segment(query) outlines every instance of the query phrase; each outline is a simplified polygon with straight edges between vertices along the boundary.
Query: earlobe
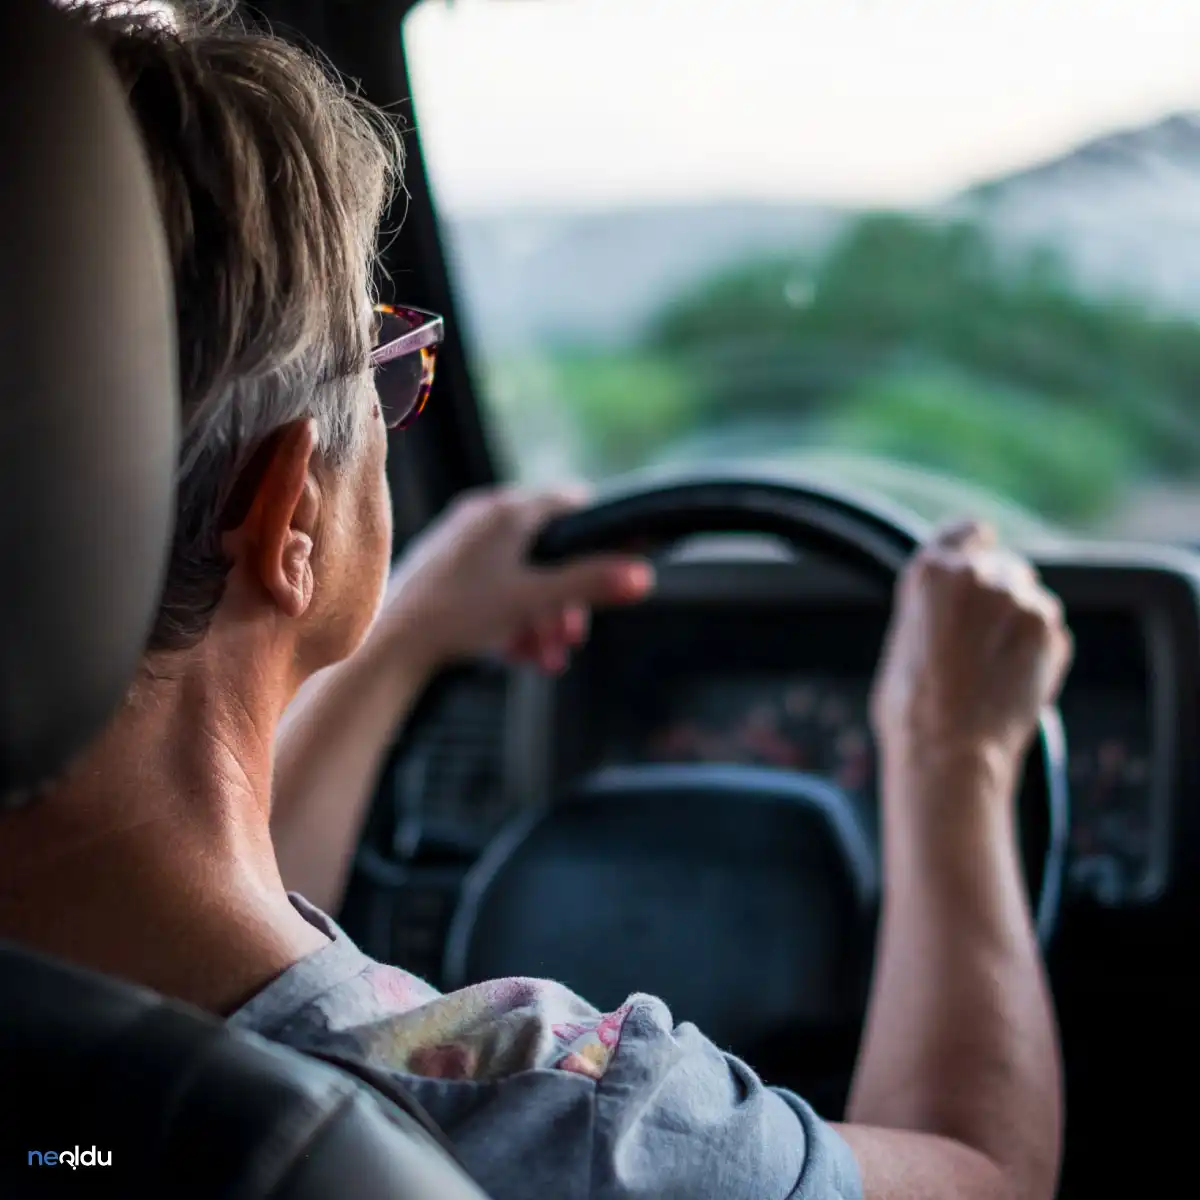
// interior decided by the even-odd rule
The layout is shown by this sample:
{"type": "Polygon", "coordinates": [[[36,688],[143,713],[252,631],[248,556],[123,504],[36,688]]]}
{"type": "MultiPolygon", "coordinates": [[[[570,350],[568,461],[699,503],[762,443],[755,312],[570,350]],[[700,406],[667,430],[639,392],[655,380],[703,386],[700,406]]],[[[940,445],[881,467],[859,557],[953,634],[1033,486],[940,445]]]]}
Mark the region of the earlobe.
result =
{"type": "Polygon", "coordinates": [[[285,596],[277,597],[277,602],[283,601],[280,605],[289,617],[299,618],[306,612],[311,602],[314,588],[314,576],[312,560],[313,541],[309,535],[292,529],[282,556],[282,572],[285,585],[285,596]]]}

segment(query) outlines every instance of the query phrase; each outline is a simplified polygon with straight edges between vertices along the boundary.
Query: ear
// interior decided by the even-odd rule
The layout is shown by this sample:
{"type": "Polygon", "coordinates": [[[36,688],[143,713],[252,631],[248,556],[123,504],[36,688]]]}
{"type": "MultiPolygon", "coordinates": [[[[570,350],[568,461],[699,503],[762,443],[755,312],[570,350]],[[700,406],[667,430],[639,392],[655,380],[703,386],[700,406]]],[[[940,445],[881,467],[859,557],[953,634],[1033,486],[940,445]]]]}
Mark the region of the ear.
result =
{"type": "Polygon", "coordinates": [[[247,516],[237,535],[241,559],[284,615],[294,619],[303,616],[311,603],[314,586],[312,558],[321,498],[311,472],[316,445],[316,425],[311,419],[287,425],[273,437],[247,516]]]}

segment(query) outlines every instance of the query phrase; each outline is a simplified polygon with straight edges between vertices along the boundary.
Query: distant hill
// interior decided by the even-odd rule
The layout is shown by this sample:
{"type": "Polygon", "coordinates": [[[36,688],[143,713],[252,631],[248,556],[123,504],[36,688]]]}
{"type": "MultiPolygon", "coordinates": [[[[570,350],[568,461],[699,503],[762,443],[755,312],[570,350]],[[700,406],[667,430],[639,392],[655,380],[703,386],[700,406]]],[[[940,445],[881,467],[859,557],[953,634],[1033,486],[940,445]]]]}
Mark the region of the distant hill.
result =
{"type": "Polygon", "coordinates": [[[1178,115],[1139,129],[1118,132],[1090,142],[1065,155],[976,188],[950,208],[979,214],[998,235],[1020,245],[1042,244],[1059,247],[1081,283],[1098,290],[1111,291],[1170,310],[1200,315],[1200,114],[1178,115]]]}
{"type": "MultiPolygon", "coordinates": [[[[629,339],[665,301],[717,270],[749,256],[773,253],[818,254],[855,214],[819,206],[726,203],[579,213],[509,212],[447,220],[446,240],[471,337],[487,355],[549,342],[611,344],[629,339]]],[[[1200,315],[1200,115],[1179,115],[1143,128],[1118,132],[1089,142],[1064,155],[978,186],[933,212],[977,216],[1016,248],[1044,244],[1055,248],[1081,283],[1171,310],[1200,315]]]]}

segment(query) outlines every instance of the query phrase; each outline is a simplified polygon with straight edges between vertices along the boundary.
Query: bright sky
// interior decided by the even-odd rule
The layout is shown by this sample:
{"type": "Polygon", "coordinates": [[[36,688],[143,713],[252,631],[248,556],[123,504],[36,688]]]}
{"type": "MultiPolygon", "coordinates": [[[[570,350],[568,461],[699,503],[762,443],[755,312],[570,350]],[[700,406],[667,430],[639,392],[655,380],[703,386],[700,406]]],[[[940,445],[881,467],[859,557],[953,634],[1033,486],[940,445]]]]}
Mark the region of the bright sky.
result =
{"type": "Polygon", "coordinates": [[[821,200],[886,204],[933,200],[962,186],[1061,151],[1095,134],[1200,107],[1200,0],[424,0],[405,25],[416,104],[434,185],[441,203],[462,212],[521,204],[595,208],[617,204],[720,199],[821,200]]]}

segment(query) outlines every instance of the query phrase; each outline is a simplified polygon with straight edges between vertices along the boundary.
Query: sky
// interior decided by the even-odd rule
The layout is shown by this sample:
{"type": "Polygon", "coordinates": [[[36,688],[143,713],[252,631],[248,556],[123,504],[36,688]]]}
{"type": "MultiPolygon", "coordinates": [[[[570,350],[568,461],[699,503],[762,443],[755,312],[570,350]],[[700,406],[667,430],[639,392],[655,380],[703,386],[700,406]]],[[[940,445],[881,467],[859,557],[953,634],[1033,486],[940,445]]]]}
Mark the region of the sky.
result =
{"type": "Polygon", "coordinates": [[[468,213],[519,206],[575,209],[686,201],[753,200],[895,205],[937,200],[967,185],[1055,155],[1097,134],[1200,108],[1200,0],[423,0],[404,26],[415,105],[436,197],[446,209],[468,213]]]}

